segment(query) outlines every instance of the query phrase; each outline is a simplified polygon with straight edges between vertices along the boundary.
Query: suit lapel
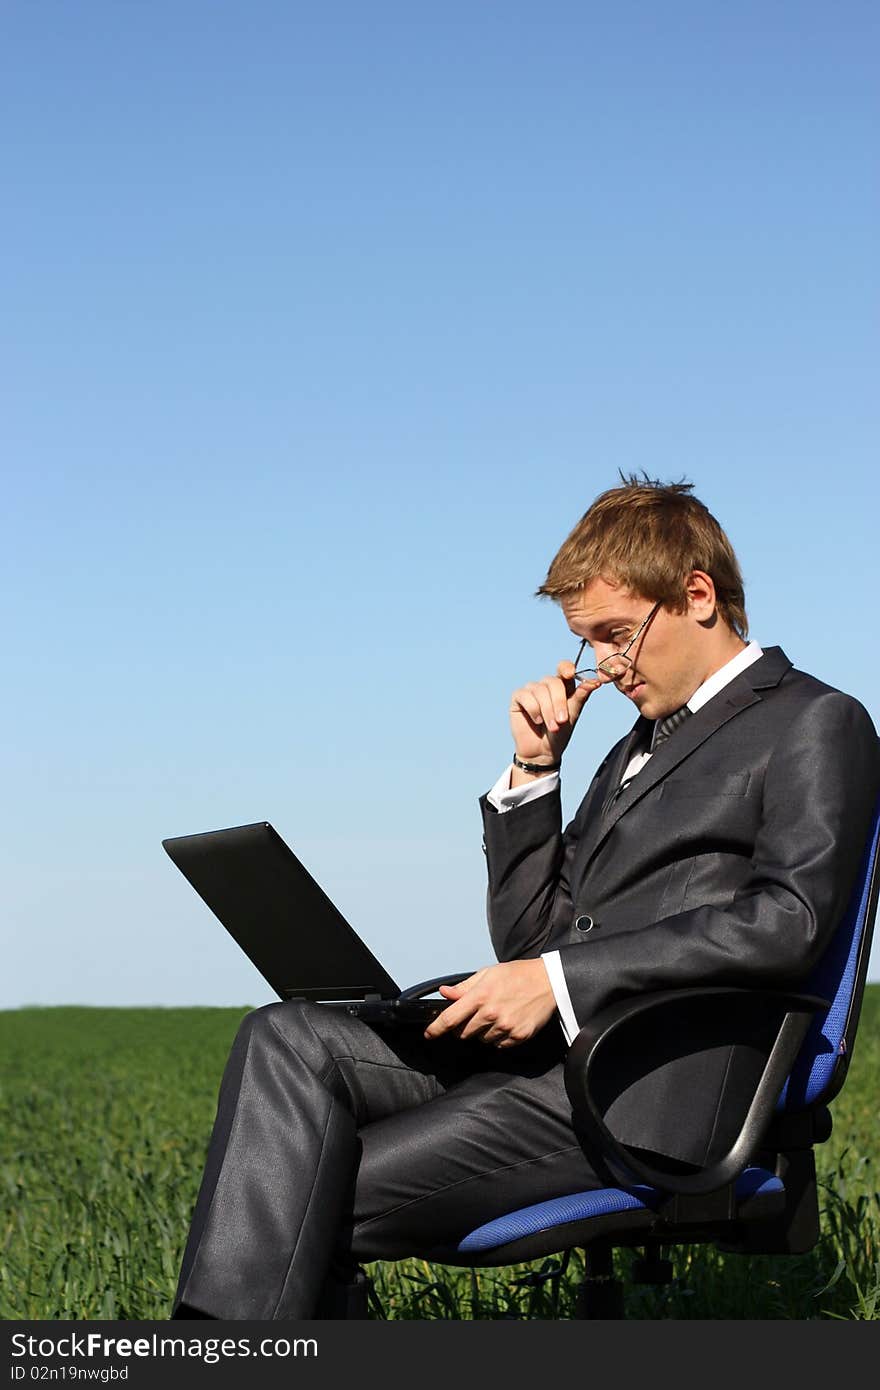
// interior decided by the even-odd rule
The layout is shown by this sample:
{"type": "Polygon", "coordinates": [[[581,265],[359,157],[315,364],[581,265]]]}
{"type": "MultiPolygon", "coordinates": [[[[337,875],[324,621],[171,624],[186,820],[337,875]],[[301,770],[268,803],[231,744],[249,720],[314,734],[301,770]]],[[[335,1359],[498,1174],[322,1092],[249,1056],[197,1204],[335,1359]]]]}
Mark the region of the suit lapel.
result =
{"type": "Polygon", "coordinates": [[[762,701],[757,691],[777,685],[791,665],[780,648],[768,648],[760,659],[742,673],[676,730],[674,737],[666,740],[616,799],[612,799],[634,748],[638,745],[638,735],[647,721],[640,718],[623,745],[620,757],[615,760],[613,775],[605,789],[604,815],[595,815],[579,847],[577,858],[581,876],[618,821],[638,804],[647,793],[666,777],[725,724],[743,710],[762,701]]]}
{"type": "Polygon", "coordinates": [[[619,786],[626,768],[637,751],[647,750],[654,722],[639,717],[629,733],[622,741],[616,757],[610,761],[601,790],[601,799],[598,803],[601,815],[606,815],[619,786]]]}

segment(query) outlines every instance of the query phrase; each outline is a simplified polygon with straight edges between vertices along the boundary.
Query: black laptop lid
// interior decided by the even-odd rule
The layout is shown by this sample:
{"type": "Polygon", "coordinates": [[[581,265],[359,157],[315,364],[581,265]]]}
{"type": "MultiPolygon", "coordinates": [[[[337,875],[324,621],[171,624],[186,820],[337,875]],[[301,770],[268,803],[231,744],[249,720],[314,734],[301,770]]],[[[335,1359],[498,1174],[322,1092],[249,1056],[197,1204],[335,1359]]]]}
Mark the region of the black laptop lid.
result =
{"type": "Polygon", "coordinates": [[[326,1001],[357,1000],[373,994],[392,999],[400,993],[399,988],[270,824],[258,823],[161,841],[169,856],[279,996],[326,1001]]]}

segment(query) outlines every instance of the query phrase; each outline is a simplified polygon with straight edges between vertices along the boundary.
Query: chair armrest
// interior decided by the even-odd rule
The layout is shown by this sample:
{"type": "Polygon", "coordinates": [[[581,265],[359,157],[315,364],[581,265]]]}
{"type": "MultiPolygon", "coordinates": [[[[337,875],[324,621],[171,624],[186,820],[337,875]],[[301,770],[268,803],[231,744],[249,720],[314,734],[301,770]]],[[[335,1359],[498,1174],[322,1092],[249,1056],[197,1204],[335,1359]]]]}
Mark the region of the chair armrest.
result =
{"type": "Polygon", "coordinates": [[[400,992],[399,999],[416,999],[434,992],[442,985],[454,985],[471,976],[476,971],[466,971],[434,978],[409,987],[400,992]]]}
{"type": "Polygon", "coordinates": [[[707,987],[645,994],[606,1008],[580,1030],[566,1058],[564,1078],[577,1130],[614,1172],[630,1185],[635,1179],[675,1194],[709,1194],[733,1181],[754,1154],[773,1115],[775,1105],[815,1013],[829,1004],[815,995],[745,988],[707,987]],[[690,1016],[700,1029],[692,1051],[736,1041],[736,1027],[753,1020],[759,1010],[773,1034],[773,1016],[779,1019],[772,1042],[765,1050],[764,1067],[736,1139],[722,1158],[696,1173],[671,1173],[653,1166],[620,1143],[606,1126],[594,1094],[594,1083],[603,1067],[614,1069],[614,1045],[623,1043],[627,1028],[668,1011],[678,1026],[690,1016]]]}

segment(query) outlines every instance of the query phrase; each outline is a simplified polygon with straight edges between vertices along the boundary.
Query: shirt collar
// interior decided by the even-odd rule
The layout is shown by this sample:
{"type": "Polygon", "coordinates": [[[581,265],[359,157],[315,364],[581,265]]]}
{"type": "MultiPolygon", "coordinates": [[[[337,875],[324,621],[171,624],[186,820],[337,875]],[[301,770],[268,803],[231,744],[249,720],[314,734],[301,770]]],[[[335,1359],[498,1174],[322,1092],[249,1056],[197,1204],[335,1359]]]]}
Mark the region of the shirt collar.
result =
{"type": "Polygon", "coordinates": [[[750,641],[748,645],[702,683],[686,703],[689,710],[694,714],[737,676],[763,656],[763,649],[754,641],[750,641]]]}

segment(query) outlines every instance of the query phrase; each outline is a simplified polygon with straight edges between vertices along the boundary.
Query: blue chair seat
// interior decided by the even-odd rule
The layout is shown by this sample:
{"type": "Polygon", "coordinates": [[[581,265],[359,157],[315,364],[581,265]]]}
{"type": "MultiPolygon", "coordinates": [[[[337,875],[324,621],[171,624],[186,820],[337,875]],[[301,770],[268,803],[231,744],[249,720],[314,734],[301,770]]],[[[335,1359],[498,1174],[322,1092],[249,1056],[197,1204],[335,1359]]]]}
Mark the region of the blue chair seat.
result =
{"type": "MultiPolygon", "coordinates": [[[[634,1185],[631,1189],[609,1188],[589,1190],[534,1204],[481,1225],[462,1239],[456,1247],[457,1254],[468,1255],[490,1252],[518,1240],[568,1224],[631,1211],[654,1212],[669,1196],[647,1185],[634,1185]]],[[[785,1193],[782,1181],[768,1169],[753,1166],[745,1169],[736,1182],[736,1198],[739,1203],[753,1197],[785,1193]]]]}

